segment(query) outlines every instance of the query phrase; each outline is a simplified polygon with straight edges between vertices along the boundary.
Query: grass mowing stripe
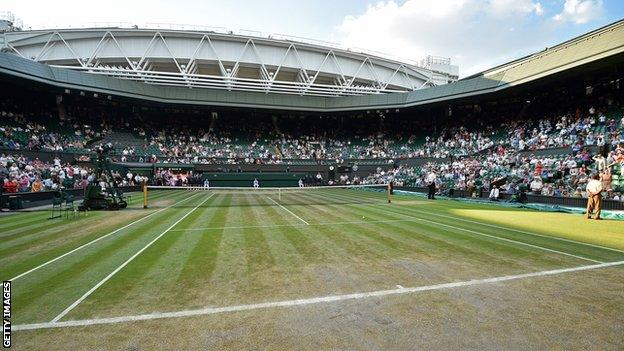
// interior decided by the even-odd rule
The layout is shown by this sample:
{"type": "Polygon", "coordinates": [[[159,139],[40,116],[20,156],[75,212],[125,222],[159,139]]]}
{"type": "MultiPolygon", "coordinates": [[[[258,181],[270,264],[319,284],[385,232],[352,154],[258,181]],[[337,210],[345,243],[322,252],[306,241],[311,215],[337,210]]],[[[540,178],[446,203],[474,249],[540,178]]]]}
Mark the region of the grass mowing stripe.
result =
{"type": "Polygon", "coordinates": [[[396,295],[411,294],[428,291],[445,290],[463,287],[474,286],[540,277],[545,277],[577,272],[608,268],[624,265],[624,261],[606,263],[527,273],[461,281],[426,286],[408,287],[400,287],[396,289],[373,291],[358,293],[317,297],[243,305],[220,307],[209,307],[201,309],[128,316],[58,322],[14,325],[12,330],[29,330],[114,324],[159,319],[176,318],[247,311],[261,309],[292,307],[352,300],[375,298],[396,295]]]}
{"type": "MultiPolygon", "coordinates": [[[[119,261],[124,260],[119,255],[129,256],[146,243],[150,238],[149,232],[140,230],[152,228],[154,224],[143,222],[135,230],[122,232],[99,244],[84,250],[57,264],[51,269],[41,271],[25,278],[23,282],[15,283],[20,289],[15,291],[15,309],[20,312],[16,317],[21,318],[49,319],[55,316],[57,312],[48,317],[47,313],[53,312],[48,306],[58,306],[64,304],[69,304],[80,296],[80,291],[92,286],[111,270],[119,265],[119,261]],[[26,306],[20,306],[23,300],[26,306]],[[44,306],[49,308],[40,308],[44,306]]],[[[171,210],[162,216],[167,216],[166,220],[169,221],[169,217],[178,218],[180,210],[171,210]]]]}
{"type": "MultiPolygon", "coordinates": [[[[81,245],[83,249],[89,242],[96,243],[98,238],[114,229],[116,229],[132,220],[134,218],[125,219],[122,221],[118,221],[109,227],[103,220],[111,216],[117,216],[117,213],[102,211],[101,213],[108,216],[97,220],[102,223],[102,228],[93,228],[98,222],[95,223],[91,220],[93,217],[85,219],[86,221],[82,224],[84,227],[81,234],[69,233],[69,235],[60,237],[59,240],[39,249],[34,251],[30,250],[17,255],[7,256],[0,258],[0,262],[4,265],[3,275],[8,274],[4,279],[8,279],[10,276],[30,270],[33,272],[33,267],[42,268],[60,258],[67,256],[66,254],[81,245]]],[[[69,253],[74,253],[79,250],[76,250],[69,253]]]]}
{"type": "MultiPolygon", "coordinates": [[[[503,241],[507,242],[526,246],[550,252],[568,256],[596,263],[604,263],[598,260],[558,250],[552,249],[537,245],[532,244],[495,235],[485,233],[465,228],[455,226],[443,223],[438,221],[434,221],[427,219],[415,216],[405,214],[405,213],[393,211],[386,208],[383,209],[379,208],[380,211],[382,211],[399,214],[410,218],[414,218],[419,220],[425,222],[445,227],[470,233],[503,241]]],[[[369,206],[366,204],[362,204],[359,206],[369,206]]]]}
{"type": "MultiPolygon", "coordinates": [[[[214,262],[214,267],[209,281],[207,282],[209,286],[217,286],[223,291],[226,297],[239,291],[245,291],[247,278],[247,259],[245,249],[245,243],[244,232],[241,230],[236,230],[221,236],[217,250],[218,254],[214,262]]],[[[239,226],[246,223],[246,213],[243,208],[237,205],[240,201],[240,194],[229,194],[232,198],[228,214],[221,226],[239,226]]]]}
{"type": "MultiPolygon", "coordinates": [[[[132,301],[140,305],[140,310],[147,311],[154,311],[164,304],[171,307],[192,305],[192,299],[197,296],[198,292],[210,287],[209,282],[212,275],[219,252],[218,249],[221,236],[219,232],[203,233],[190,232],[186,233],[181,232],[162,239],[167,240],[171,237],[177,237],[175,243],[165,252],[155,248],[151,251],[155,254],[161,253],[156,267],[151,269],[148,277],[135,283],[134,294],[130,301],[121,301],[121,308],[125,308],[135,311],[132,301]],[[145,291],[155,291],[155,294],[145,294],[145,291]],[[169,289],[162,289],[163,285],[169,286],[169,289]]],[[[220,223],[228,217],[232,196],[217,194],[212,198],[209,206],[204,206],[178,226],[193,227],[206,221],[210,223],[220,223]]],[[[117,284],[122,288],[124,284],[117,284]]],[[[107,296],[100,292],[100,296],[107,296]]],[[[158,245],[163,246],[159,241],[158,245]]],[[[117,279],[113,282],[118,283],[117,279]]]]}
{"type": "Polygon", "coordinates": [[[38,244],[45,243],[56,239],[56,235],[65,233],[83,225],[85,221],[90,222],[102,219],[105,216],[99,213],[76,221],[61,223],[51,223],[47,221],[43,222],[34,223],[11,235],[1,239],[0,248],[0,257],[3,257],[7,251],[16,252],[24,248],[28,249],[38,244]]]}
{"type": "MultiPolygon", "coordinates": [[[[203,227],[182,229],[178,230],[175,229],[171,231],[208,231],[217,230],[215,231],[242,229],[267,228],[286,229],[297,229],[299,233],[303,233],[302,229],[331,226],[339,226],[359,224],[364,224],[368,225],[373,224],[398,223],[410,223],[419,222],[419,219],[409,218],[405,218],[401,219],[386,219],[376,220],[354,221],[344,221],[328,222],[312,223],[306,226],[306,225],[299,223],[289,224],[267,225],[232,226],[225,226],[203,227]]],[[[436,239],[435,243],[443,243],[444,246],[452,245],[458,248],[462,248],[462,246],[455,243],[444,240],[436,239]]],[[[421,239],[430,239],[433,234],[439,235],[440,233],[426,232],[431,235],[423,235],[420,233],[415,232],[410,234],[417,234],[421,236],[421,239]]],[[[490,243],[494,243],[498,246],[503,245],[495,241],[489,241],[490,243]]],[[[434,249],[439,245],[433,245],[429,248],[434,249]]],[[[451,236],[443,236],[446,238],[455,238],[451,236]]],[[[434,226],[430,224],[423,224],[432,227],[434,226]]],[[[313,205],[316,206],[327,206],[325,205],[313,205]]]]}
{"type": "MultiPolygon", "coordinates": [[[[345,202],[349,202],[352,205],[364,206],[359,204],[359,198],[362,194],[344,194],[334,193],[326,192],[325,197],[333,198],[341,200],[345,202]]],[[[489,242],[488,246],[492,247],[492,251],[494,251],[494,246],[498,246],[503,245],[508,248],[509,251],[510,246],[500,243],[500,239],[493,242],[489,242]],[[495,243],[498,242],[498,244],[495,243]]],[[[381,201],[385,200],[385,196],[382,200],[380,196],[374,196],[375,200],[380,200],[380,203],[384,203],[381,201]]],[[[481,245],[485,245],[489,241],[481,241],[481,245]]],[[[403,216],[405,215],[400,213],[396,214],[392,212],[396,216],[403,216]]],[[[531,254],[537,255],[536,251],[532,249],[531,254]]],[[[377,205],[372,211],[378,211],[377,205]]],[[[515,249],[520,252],[527,252],[524,250],[515,249]]],[[[506,258],[496,257],[500,260],[506,258]]],[[[437,222],[432,225],[439,225],[437,222]]],[[[452,244],[457,245],[457,241],[452,244]]],[[[418,219],[418,221],[422,221],[422,219],[418,219]]],[[[471,245],[473,248],[474,251],[474,245],[471,245]]],[[[545,259],[548,257],[544,257],[545,259]]]]}
{"type": "Polygon", "coordinates": [[[62,309],[77,299],[87,289],[94,285],[103,277],[152,239],[157,233],[153,233],[154,228],[159,228],[159,232],[171,224],[188,210],[182,209],[171,209],[154,219],[136,224],[131,230],[126,230],[97,243],[15,282],[16,288],[14,292],[16,317],[20,321],[25,320],[32,321],[50,320],[61,311],[54,311],[53,306],[58,306],[62,309]]]}
{"type": "MultiPolygon", "coordinates": [[[[363,223],[381,229],[376,235],[405,238],[401,240],[395,239],[400,243],[422,249],[423,243],[437,240],[437,244],[427,248],[423,254],[444,250],[451,250],[452,255],[460,254],[485,264],[496,262],[510,266],[519,266],[525,269],[530,268],[543,267],[544,265],[535,265],[535,260],[544,261],[549,269],[555,263],[561,266],[560,256],[546,255],[539,251],[531,250],[517,246],[511,247],[497,240],[485,240],[469,235],[444,234],[436,225],[411,220],[393,220],[376,223],[372,221],[363,223]],[[419,222],[418,227],[409,224],[415,222],[419,222]]],[[[354,213],[369,215],[378,212],[376,208],[365,208],[349,206],[354,213]]],[[[401,215],[391,214],[396,218],[401,215]]]]}
{"type": "MultiPolygon", "coordinates": [[[[499,251],[501,243],[497,242],[486,242],[480,241],[477,246],[470,242],[475,240],[460,239],[456,237],[451,237],[443,235],[448,240],[438,241],[438,243],[444,242],[443,246],[453,245],[454,250],[461,250],[465,254],[470,253],[473,257],[475,254],[475,249],[478,249],[478,256],[484,255],[488,256],[492,253],[499,251]],[[482,249],[486,247],[488,247],[487,252],[482,249]],[[469,247],[467,247],[466,242],[469,242],[469,247]]],[[[340,208],[348,209],[350,213],[357,213],[356,216],[363,215],[379,214],[379,207],[386,205],[376,205],[371,209],[359,207],[361,206],[355,207],[356,203],[349,205],[329,205],[330,208],[336,207],[336,211],[340,208]]],[[[414,240],[413,236],[415,235],[419,236],[418,240],[423,240],[423,235],[414,230],[414,228],[406,228],[398,226],[393,226],[389,222],[385,223],[381,222],[385,226],[389,226],[397,231],[403,231],[404,234],[414,240]]],[[[386,216],[392,216],[395,218],[400,218],[401,214],[390,213],[386,213],[386,216]]],[[[494,259],[500,260],[504,260],[507,258],[505,257],[490,256],[494,259]]],[[[430,229],[429,233],[429,237],[433,234],[439,237],[442,233],[433,233],[430,229]]],[[[364,222],[361,224],[368,224],[375,221],[364,222]]],[[[439,245],[435,245],[434,249],[439,249],[439,245]]],[[[409,222],[416,222],[417,220],[412,221],[411,217],[409,222]]],[[[363,227],[360,231],[367,231],[363,227]]],[[[431,226],[433,230],[438,229],[431,226]]],[[[424,228],[420,227],[418,229],[422,230],[424,228]]]]}
{"type": "MultiPolygon", "coordinates": [[[[215,269],[219,253],[219,249],[224,229],[215,232],[207,233],[202,233],[199,240],[195,245],[186,260],[182,265],[182,269],[176,279],[176,286],[183,286],[191,283],[195,284],[199,267],[200,277],[207,277],[204,281],[209,281],[215,269]]],[[[230,213],[232,198],[232,194],[223,196],[221,205],[210,219],[209,224],[213,224],[220,223],[226,219],[230,213]]]]}
{"type": "MultiPolygon", "coordinates": [[[[172,232],[181,231],[179,232],[194,231],[224,230],[244,229],[259,228],[275,228],[304,227],[307,225],[300,223],[291,223],[289,224],[279,224],[257,225],[229,226],[193,227],[195,228],[175,229],[171,230],[172,232]]],[[[396,222],[416,222],[419,220],[413,219],[390,219],[388,220],[381,220],[359,221],[347,221],[327,222],[311,223],[307,226],[327,226],[336,225],[359,224],[373,223],[396,222]]]]}
{"type": "MultiPolygon", "coordinates": [[[[326,257],[334,256],[339,257],[347,256],[360,257],[364,255],[379,257],[376,253],[372,253],[367,246],[350,238],[344,236],[342,232],[338,232],[339,228],[335,227],[323,228],[323,230],[314,226],[314,222],[309,224],[299,224],[302,230],[310,233],[310,235],[318,241],[325,241],[326,250],[330,250],[335,253],[326,257]],[[307,226],[315,227],[308,230],[307,226]]],[[[308,203],[318,203],[320,193],[307,193],[305,194],[300,194],[294,199],[299,205],[292,205],[297,206],[299,211],[304,211],[313,210],[312,216],[317,217],[321,216],[318,208],[312,208],[308,203]]],[[[324,216],[336,219],[343,219],[335,213],[331,213],[325,210],[324,216]]]]}
{"type": "Polygon", "coordinates": [[[37,221],[49,218],[50,214],[50,211],[45,211],[37,210],[39,211],[21,212],[14,212],[10,214],[0,216],[0,230],[4,231],[21,224],[37,221]]]}
{"type": "Polygon", "coordinates": [[[211,194],[198,205],[188,212],[181,218],[169,227],[140,250],[123,263],[117,268],[92,288],[53,319],[52,322],[57,322],[73,309],[96,290],[98,288],[106,282],[149,247],[150,246],[164,235],[175,226],[191,214],[204,203],[215,194],[211,194]]]}
{"type": "MultiPolygon", "coordinates": [[[[564,240],[560,240],[561,238],[549,235],[526,235],[515,230],[508,230],[504,227],[499,228],[485,225],[477,221],[457,223],[455,216],[450,216],[438,215],[439,219],[435,221],[441,221],[447,224],[458,225],[477,230],[481,232],[485,231],[491,234],[509,239],[530,243],[535,245],[568,253],[572,253],[582,257],[591,258],[601,261],[613,261],[620,260],[624,257],[616,251],[610,250],[604,250],[600,247],[596,247],[579,242],[564,240]]],[[[426,216],[426,218],[430,218],[430,211],[421,211],[418,207],[412,206],[399,206],[391,208],[404,214],[413,215],[420,217],[426,216]]]]}
{"type": "MultiPolygon", "coordinates": [[[[249,229],[258,228],[273,228],[304,227],[308,226],[315,227],[320,226],[347,225],[351,224],[355,225],[360,224],[387,223],[416,222],[422,220],[419,218],[414,218],[402,216],[396,219],[376,219],[329,221],[310,223],[306,225],[302,223],[275,224],[257,225],[223,226],[196,227],[176,229],[170,230],[173,232],[188,232],[199,231],[222,230],[249,229]]],[[[307,205],[314,209],[314,206],[328,206],[326,205],[307,205]]],[[[363,206],[359,204],[350,204],[350,206],[363,206]]],[[[376,214],[373,210],[369,214],[376,214]]],[[[318,208],[314,211],[320,211],[318,208]]],[[[546,238],[550,238],[548,235],[546,238]]]]}
{"type": "MultiPolygon", "coordinates": [[[[308,263],[298,250],[284,237],[283,232],[288,231],[299,231],[294,227],[281,227],[280,230],[274,230],[267,228],[262,228],[258,229],[266,239],[276,264],[276,274],[283,275],[290,281],[300,277],[297,275],[303,274],[300,269],[308,263]]],[[[279,224],[290,223],[294,222],[292,217],[270,201],[265,195],[259,198],[262,204],[255,208],[258,218],[265,222],[279,224]]],[[[299,223],[305,226],[305,224],[299,223]]]]}
{"type": "MultiPolygon", "coordinates": [[[[101,287],[71,312],[74,318],[89,317],[96,315],[105,315],[111,311],[138,310],[149,313],[151,308],[166,302],[161,297],[168,294],[176,287],[183,289],[190,289],[192,285],[177,285],[175,281],[176,277],[182,269],[190,252],[190,248],[200,236],[190,237],[181,233],[171,234],[164,236],[144,252],[106,284],[101,287]],[[173,289],[162,289],[163,285],[171,286],[173,289]]],[[[207,204],[215,204],[215,198],[218,202],[219,196],[214,196],[177,226],[191,226],[203,217],[213,212],[214,208],[207,204]]],[[[184,209],[177,209],[167,212],[180,211],[184,209]]]]}
{"type": "Polygon", "coordinates": [[[579,259],[596,263],[604,263],[604,262],[590,258],[581,256],[558,250],[551,249],[541,246],[528,243],[521,241],[506,238],[501,236],[488,234],[481,232],[465,228],[455,226],[447,224],[440,222],[405,214],[398,212],[392,211],[387,209],[383,209],[383,211],[394,213],[399,213],[404,216],[417,219],[421,221],[430,223],[436,225],[442,226],[448,228],[462,231],[490,238],[495,239],[514,244],[522,245],[549,252],[555,253],[572,257],[579,259]]]}
{"type": "Polygon", "coordinates": [[[70,239],[80,239],[84,236],[88,236],[104,227],[109,231],[113,230],[130,221],[140,218],[141,214],[137,212],[133,212],[125,211],[122,216],[116,217],[111,219],[107,214],[100,213],[90,216],[84,217],[79,220],[55,225],[52,223],[46,222],[40,223],[38,227],[34,227],[22,236],[6,241],[2,240],[2,244],[0,250],[0,257],[6,257],[24,252],[30,252],[37,253],[52,247],[58,246],[58,243],[66,242],[70,239]],[[90,229],[88,232],[84,229],[90,229]]]}
{"type": "MultiPolygon", "coordinates": [[[[4,266],[0,275],[4,276],[3,279],[8,279],[16,274],[21,273],[38,265],[55,258],[81,245],[89,242],[138,218],[135,213],[125,211],[122,213],[114,212],[100,212],[106,216],[93,221],[81,222],[83,226],[73,231],[59,234],[57,239],[44,245],[33,246],[27,250],[22,251],[18,253],[12,252],[10,255],[0,258],[0,266],[4,266]]],[[[47,231],[43,227],[41,231],[47,231]]]]}
{"type": "MultiPolygon", "coordinates": [[[[289,242],[293,249],[293,254],[297,256],[301,262],[323,262],[327,263],[335,257],[348,257],[350,254],[351,247],[344,245],[336,245],[336,240],[331,238],[331,235],[324,235],[327,229],[321,230],[312,223],[305,224],[298,222],[294,225],[280,225],[277,230],[281,235],[282,238],[289,242]]],[[[318,203],[319,197],[316,191],[311,193],[301,193],[285,198],[292,207],[296,207],[298,212],[303,212],[303,217],[318,217],[319,213],[314,208],[311,213],[307,214],[311,208],[310,203],[318,203]]],[[[280,213],[285,213],[274,206],[270,206],[269,208],[280,213]]],[[[284,193],[281,199],[285,200],[284,193]]]]}
{"type": "Polygon", "coordinates": [[[576,244],[581,245],[612,251],[620,253],[624,253],[624,250],[593,244],[575,240],[563,238],[555,236],[536,233],[504,226],[497,225],[465,219],[460,217],[449,215],[443,215],[427,211],[417,210],[413,211],[418,212],[425,214],[462,221],[463,222],[473,223],[486,226],[505,230],[512,231],[524,234],[552,239],[563,241],[576,244]]]}
{"type": "MultiPolygon", "coordinates": [[[[570,239],[563,237],[561,233],[549,228],[545,228],[549,233],[539,233],[534,230],[523,230],[513,223],[498,224],[494,224],[487,222],[482,222],[472,221],[482,225],[528,235],[553,239],[561,241],[620,253],[624,253],[623,249],[619,249],[612,246],[598,243],[595,244],[589,241],[590,237],[582,237],[579,239],[570,239]]],[[[447,213],[450,210],[475,210],[498,211],[520,215],[523,213],[539,213],[534,210],[512,208],[486,202],[477,204],[469,203],[463,203],[460,201],[441,199],[437,201],[429,201],[427,208],[431,210],[437,209],[447,213]]],[[[460,220],[468,223],[472,222],[468,219],[462,218],[457,215],[453,215],[446,213],[447,216],[456,220],[460,220]]],[[[565,216],[576,220],[580,216],[567,214],[561,214],[561,216],[565,216]]],[[[614,227],[620,223],[613,222],[614,227]]],[[[430,215],[432,211],[424,211],[430,215]]]]}
{"type": "MultiPolygon", "coordinates": [[[[334,243],[334,245],[338,246],[343,249],[349,254],[355,257],[368,257],[368,259],[380,259],[385,256],[385,254],[376,250],[372,250],[371,246],[366,245],[365,241],[371,240],[364,237],[360,237],[361,240],[352,236],[344,235],[343,230],[337,226],[324,226],[322,230],[315,230],[319,235],[326,238],[334,243]]],[[[335,221],[339,221],[344,219],[344,214],[336,211],[330,211],[325,204],[315,208],[314,211],[315,216],[318,217],[322,214],[323,218],[331,218],[335,221]]],[[[310,208],[310,206],[306,206],[305,207],[310,208]]]]}
{"type": "MultiPolygon", "coordinates": [[[[73,233],[76,228],[81,228],[85,226],[92,226],[94,221],[97,226],[99,220],[104,220],[110,215],[105,211],[96,211],[87,216],[81,217],[71,220],[54,221],[42,220],[35,224],[27,227],[21,227],[20,231],[2,238],[0,245],[0,257],[4,257],[6,252],[15,253],[22,250],[33,249],[37,249],[36,245],[44,247],[50,247],[49,242],[58,240],[60,235],[64,241],[67,233],[73,233]]],[[[125,215],[138,213],[138,211],[132,211],[124,210],[125,215]]]]}
{"type": "MultiPolygon", "coordinates": [[[[275,259],[271,252],[270,248],[266,239],[262,232],[257,230],[251,230],[243,229],[245,248],[245,255],[247,259],[247,275],[270,268],[275,265],[275,259]]],[[[256,195],[246,194],[241,199],[241,207],[246,210],[244,219],[252,223],[259,223],[255,212],[254,206],[249,206],[250,197],[255,204],[258,201],[252,197],[263,195],[256,195]]]]}
{"type": "MultiPolygon", "coordinates": [[[[43,211],[21,212],[6,216],[0,216],[0,239],[4,239],[16,235],[20,235],[21,232],[9,234],[14,229],[22,229],[31,223],[40,224],[43,222],[48,223],[56,223],[59,221],[68,221],[64,219],[56,219],[52,222],[48,221],[50,210],[45,210],[43,211]]],[[[142,199],[132,198],[128,203],[130,209],[135,205],[142,204],[142,199]]],[[[161,197],[166,194],[162,194],[158,196],[161,197]]]]}
{"type": "MultiPolygon", "coordinates": [[[[349,224],[350,229],[346,232],[350,235],[361,236],[365,237],[368,241],[379,247],[380,251],[383,252],[389,251],[393,252],[407,254],[405,253],[425,255],[427,251],[415,244],[414,246],[413,240],[411,243],[399,240],[387,231],[378,230],[384,227],[380,226],[371,226],[371,222],[361,221],[361,222],[349,224]]],[[[374,213],[367,211],[361,211],[341,205],[322,205],[330,213],[341,213],[345,216],[354,216],[358,217],[364,214],[371,216],[374,213]]]]}
{"type": "MultiPolygon", "coordinates": [[[[593,262],[598,263],[602,263],[602,261],[597,260],[563,251],[553,249],[542,246],[511,239],[503,237],[499,235],[495,235],[484,233],[480,231],[470,230],[472,229],[463,228],[424,218],[416,216],[406,214],[402,212],[393,211],[387,208],[382,211],[395,213],[412,218],[417,218],[421,221],[425,221],[433,224],[442,226],[475,234],[493,238],[504,241],[512,243],[516,243],[522,245],[535,248],[542,250],[569,256],[584,260],[593,262]]],[[[415,212],[421,212],[414,209],[409,209],[410,213],[415,212]]]]}
{"type": "MultiPolygon", "coordinates": [[[[301,223],[297,223],[295,224],[279,225],[275,227],[280,237],[288,243],[299,257],[306,262],[316,262],[324,260],[325,255],[307,236],[300,227],[304,227],[308,225],[301,223]]],[[[266,211],[269,218],[283,218],[283,212],[275,209],[275,206],[265,206],[264,210],[266,211]]],[[[261,226],[265,228],[270,228],[265,226],[261,226]]],[[[272,220],[271,223],[275,223],[272,220]]]]}
{"type": "MultiPolygon", "coordinates": [[[[39,269],[48,265],[88,246],[114,234],[131,226],[134,224],[139,222],[171,207],[175,205],[175,204],[157,211],[143,217],[124,226],[109,233],[99,237],[82,245],[55,258],[47,261],[20,274],[10,279],[12,282],[39,269]]],[[[176,203],[177,204],[188,200],[195,197],[191,196],[176,203]]]]}

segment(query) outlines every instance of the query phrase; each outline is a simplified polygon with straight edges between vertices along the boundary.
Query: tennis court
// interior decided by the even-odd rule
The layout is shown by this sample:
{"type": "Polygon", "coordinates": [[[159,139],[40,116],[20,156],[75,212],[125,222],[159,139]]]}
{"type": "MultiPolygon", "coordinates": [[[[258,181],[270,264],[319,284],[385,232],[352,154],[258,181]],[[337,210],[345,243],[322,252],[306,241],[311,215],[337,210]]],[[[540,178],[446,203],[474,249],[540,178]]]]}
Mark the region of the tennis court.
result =
{"type": "Polygon", "coordinates": [[[76,219],[44,220],[49,213],[41,211],[0,216],[0,263],[3,280],[12,280],[14,346],[18,349],[66,349],[87,345],[94,349],[170,349],[172,344],[188,348],[237,348],[286,349],[303,344],[314,350],[349,346],[356,349],[393,349],[411,343],[417,348],[494,348],[547,347],[561,344],[601,349],[618,349],[624,346],[624,224],[614,221],[589,221],[577,216],[440,200],[432,202],[416,196],[394,196],[389,204],[384,188],[265,189],[151,189],[146,210],[140,195],[132,196],[128,210],[116,212],[92,212],[76,219]]]}

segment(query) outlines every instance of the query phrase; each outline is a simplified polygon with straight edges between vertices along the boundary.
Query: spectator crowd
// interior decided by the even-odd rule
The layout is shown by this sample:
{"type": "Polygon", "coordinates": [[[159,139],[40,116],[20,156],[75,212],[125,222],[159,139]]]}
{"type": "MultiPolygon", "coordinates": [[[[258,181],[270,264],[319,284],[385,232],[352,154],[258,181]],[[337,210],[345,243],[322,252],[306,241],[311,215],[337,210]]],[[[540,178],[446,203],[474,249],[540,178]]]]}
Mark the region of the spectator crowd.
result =
{"type": "MultiPolygon", "coordinates": [[[[440,190],[458,189],[472,193],[478,189],[498,189],[507,193],[523,191],[552,196],[583,196],[584,188],[592,174],[600,174],[609,198],[622,198],[620,182],[624,180],[624,123],[622,102],[606,94],[597,99],[589,99],[571,108],[555,111],[550,107],[533,111],[526,106],[515,116],[500,112],[489,114],[466,111],[459,120],[450,117],[439,122],[379,114],[365,117],[281,117],[247,114],[222,117],[215,113],[207,117],[183,111],[166,109],[157,116],[130,106],[112,107],[106,104],[60,103],[0,100],[0,147],[6,151],[0,159],[0,171],[4,176],[3,191],[36,191],[85,186],[94,179],[90,169],[62,162],[57,158],[50,163],[24,157],[19,151],[46,151],[75,153],[77,160],[87,161],[99,144],[109,143],[114,146],[113,161],[129,162],[273,164],[300,162],[331,164],[356,163],[366,160],[377,160],[386,165],[364,178],[342,175],[332,182],[342,184],[394,181],[398,185],[425,186],[433,172],[440,190]],[[403,160],[427,157],[429,161],[415,168],[403,160]]],[[[154,175],[154,181],[163,184],[175,184],[194,180],[163,172],[154,175]]],[[[137,176],[114,174],[121,185],[138,184],[137,176]]]]}
{"type": "Polygon", "coordinates": [[[94,175],[90,169],[66,163],[62,163],[57,157],[51,162],[43,162],[37,158],[32,159],[22,156],[16,156],[0,154],[0,179],[2,182],[3,192],[8,193],[49,191],[58,190],[62,188],[83,188],[94,180],[94,175]]]}

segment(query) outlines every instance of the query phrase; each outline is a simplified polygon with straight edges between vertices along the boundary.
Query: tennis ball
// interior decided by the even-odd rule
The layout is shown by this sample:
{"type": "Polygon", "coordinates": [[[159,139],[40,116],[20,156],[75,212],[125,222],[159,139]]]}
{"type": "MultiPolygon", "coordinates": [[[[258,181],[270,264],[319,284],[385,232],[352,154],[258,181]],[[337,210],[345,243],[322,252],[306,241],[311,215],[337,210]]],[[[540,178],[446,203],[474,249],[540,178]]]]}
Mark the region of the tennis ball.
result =
{"type": "Polygon", "coordinates": [[[362,219],[365,219],[365,216],[362,216],[362,219]]]}

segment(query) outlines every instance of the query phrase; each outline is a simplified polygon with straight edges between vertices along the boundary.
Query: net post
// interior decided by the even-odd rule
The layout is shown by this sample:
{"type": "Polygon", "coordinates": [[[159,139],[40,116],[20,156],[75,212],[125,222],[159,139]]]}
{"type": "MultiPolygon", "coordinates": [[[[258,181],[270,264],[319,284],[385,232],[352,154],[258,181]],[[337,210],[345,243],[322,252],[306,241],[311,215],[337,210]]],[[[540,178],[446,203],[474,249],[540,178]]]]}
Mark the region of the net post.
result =
{"type": "Polygon", "coordinates": [[[390,203],[391,203],[392,184],[390,181],[387,185],[387,190],[386,188],[387,194],[387,202],[390,203]]]}
{"type": "Polygon", "coordinates": [[[145,181],[142,182],[143,194],[143,208],[146,209],[147,209],[148,206],[147,205],[148,194],[146,193],[148,192],[147,185],[145,181]]]}
{"type": "Polygon", "coordinates": [[[278,200],[282,201],[281,200],[281,188],[278,188],[278,200]]]}

